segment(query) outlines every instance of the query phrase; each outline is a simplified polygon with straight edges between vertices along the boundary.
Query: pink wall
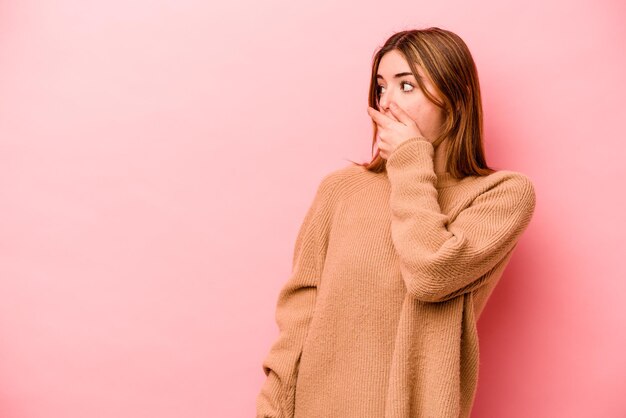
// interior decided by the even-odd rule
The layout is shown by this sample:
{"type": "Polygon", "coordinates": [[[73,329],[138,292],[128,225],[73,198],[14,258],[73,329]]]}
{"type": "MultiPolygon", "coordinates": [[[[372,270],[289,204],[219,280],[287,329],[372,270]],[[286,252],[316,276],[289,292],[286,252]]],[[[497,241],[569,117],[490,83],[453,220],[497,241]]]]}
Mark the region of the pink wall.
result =
{"type": "Polygon", "coordinates": [[[288,276],[295,234],[321,176],[351,160],[368,158],[371,124],[366,112],[367,86],[373,50],[396,30],[434,25],[453,30],[465,39],[476,58],[483,90],[489,163],[496,167],[523,171],[535,181],[538,201],[535,217],[480,321],[481,369],[474,417],[625,417],[626,277],[623,261],[626,237],[624,183],[626,97],[625,6],[616,1],[529,1],[513,3],[495,1],[381,2],[346,1],[266,2],[134,1],[24,0],[0,3],[0,418],[169,417],[253,417],[255,397],[264,378],[260,364],[277,335],[274,314],[277,293],[288,276]]]}

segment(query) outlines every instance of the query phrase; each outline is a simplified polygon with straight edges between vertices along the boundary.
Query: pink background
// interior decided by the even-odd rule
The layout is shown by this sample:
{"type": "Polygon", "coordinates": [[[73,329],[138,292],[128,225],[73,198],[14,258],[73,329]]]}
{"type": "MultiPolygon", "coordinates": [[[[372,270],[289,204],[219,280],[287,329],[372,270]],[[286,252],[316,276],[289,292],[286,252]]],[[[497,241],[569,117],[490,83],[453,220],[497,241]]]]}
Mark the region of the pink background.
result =
{"type": "Polygon", "coordinates": [[[274,313],[277,294],[289,274],[295,235],[322,175],[348,162],[369,158],[371,124],[366,112],[367,87],[373,50],[395,31],[434,25],[457,32],[469,45],[478,66],[484,103],[488,162],[497,168],[519,170],[534,179],[537,195],[536,215],[479,322],[482,367],[473,417],[625,417],[626,334],[625,199],[626,37],[625,6],[620,1],[528,1],[513,3],[496,1],[378,2],[348,1],[284,2],[118,1],[0,1],[0,418],[78,417],[251,417],[263,377],[261,363],[277,335],[274,313]]]}

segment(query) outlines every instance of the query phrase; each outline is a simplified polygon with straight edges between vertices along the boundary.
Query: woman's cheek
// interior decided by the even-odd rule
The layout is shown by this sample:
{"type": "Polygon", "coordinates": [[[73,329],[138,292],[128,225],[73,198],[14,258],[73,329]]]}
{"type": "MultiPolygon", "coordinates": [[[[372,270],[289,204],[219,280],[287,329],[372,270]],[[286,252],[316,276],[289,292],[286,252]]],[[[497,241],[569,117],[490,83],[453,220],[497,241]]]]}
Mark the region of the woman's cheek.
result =
{"type": "Polygon", "coordinates": [[[420,115],[419,111],[415,108],[410,108],[406,110],[406,112],[411,118],[411,119],[419,124],[419,115],[420,115]]]}

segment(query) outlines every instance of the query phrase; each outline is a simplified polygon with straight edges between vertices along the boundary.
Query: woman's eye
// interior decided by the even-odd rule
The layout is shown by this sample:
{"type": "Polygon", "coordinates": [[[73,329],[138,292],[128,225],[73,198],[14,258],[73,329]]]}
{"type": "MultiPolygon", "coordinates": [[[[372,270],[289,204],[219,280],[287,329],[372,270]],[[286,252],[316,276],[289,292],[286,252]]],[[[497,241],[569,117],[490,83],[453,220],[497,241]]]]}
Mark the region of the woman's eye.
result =
{"type": "MultiPolygon", "coordinates": [[[[409,82],[404,81],[400,84],[404,86],[406,85],[410,86],[410,89],[408,90],[403,89],[404,92],[409,92],[413,90],[414,89],[414,85],[413,84],[409,82]]],[[[378,94],[382,94],[383,93],[382,89],[384,89],[384,87],[380,85],[378,85],[378,94]]]]}

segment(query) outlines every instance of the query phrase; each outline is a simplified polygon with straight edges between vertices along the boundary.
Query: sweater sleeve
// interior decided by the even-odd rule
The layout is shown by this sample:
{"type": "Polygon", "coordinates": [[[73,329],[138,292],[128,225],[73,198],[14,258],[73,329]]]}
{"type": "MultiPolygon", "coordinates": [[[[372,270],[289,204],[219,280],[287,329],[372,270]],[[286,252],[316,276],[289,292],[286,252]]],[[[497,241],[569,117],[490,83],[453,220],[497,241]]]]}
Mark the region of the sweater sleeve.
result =
{"type": "Polygon", "coordinates": [[[478,288],[483,284],[482,277],[496,266],[515,246],[519,238],[530,222],[535,206],[535,194],[532,182],[521,173],[502,177],[487,188],[451,221],[450,217],[442,212],[438,202],[437,177],[434,171],[434,148],[430,142],[420,137],[407,140],[399,145],[389,156],[386,165],[391,187],[390,206],[392,214],[392,240],[400,261],[400,268],[408,293],[417,299],[428,302],[442,302],[478,288]]]}
{"type": "Polygon", "coordinates": [[[279,336],[272,346],[262,365],[263,372],[267,377],[256,400],[257,418],[292,418],[294,412],[295,388],[302,349],[315,306],[317,288],[325,256],[326,228],[328,224],[327,193],[330,177],[326,176],[322,181],[299,229],[295,243],[292,262],[292,273],[279,292],[276,308],[275,319],[279,329],[279,336]]]}

